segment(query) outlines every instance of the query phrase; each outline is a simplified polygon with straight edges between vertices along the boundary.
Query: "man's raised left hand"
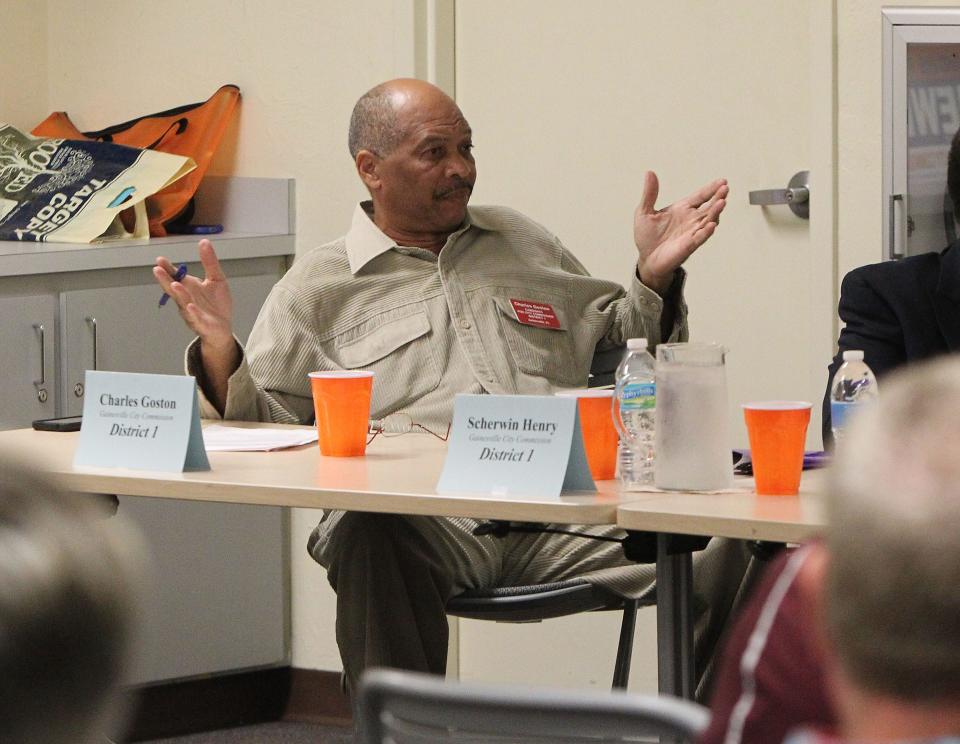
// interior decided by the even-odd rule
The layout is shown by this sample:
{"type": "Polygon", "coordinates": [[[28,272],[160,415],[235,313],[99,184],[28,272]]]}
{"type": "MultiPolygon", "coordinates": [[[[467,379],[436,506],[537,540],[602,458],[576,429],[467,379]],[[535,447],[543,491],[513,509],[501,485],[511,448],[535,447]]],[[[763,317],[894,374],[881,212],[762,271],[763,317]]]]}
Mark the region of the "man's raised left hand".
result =
{"type": "Polygon", "coordinates": [[[646,171],[642,199],[634,214],[634,238],[639,254],[637,267],[640,279],[647,286],[662,296],[669,289],[676,269],[701,245],[712,235],[717,226],[720,214],[724,209],[729,188],[725,179],[717,179],[677,202],[659,210],[654,207],[659,191],[659,183],[655,172],[646,171]]]}

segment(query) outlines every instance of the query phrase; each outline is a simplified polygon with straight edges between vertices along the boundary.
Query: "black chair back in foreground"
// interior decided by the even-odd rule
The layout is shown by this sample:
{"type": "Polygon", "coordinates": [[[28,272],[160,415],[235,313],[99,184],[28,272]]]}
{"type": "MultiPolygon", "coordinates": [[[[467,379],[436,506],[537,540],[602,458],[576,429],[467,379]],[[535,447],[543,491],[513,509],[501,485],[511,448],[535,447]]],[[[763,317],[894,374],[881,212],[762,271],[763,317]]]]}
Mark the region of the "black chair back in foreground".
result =
{"type": "Polygon", "coordinates": [[[709,717],[707,709],[695,703],[670,697],[647,696],[621,692],[601,692],[449,682],[431,675],[376,668],[363,674],[358,697],[359,741],[363,744],[422,744],[428,742],[495,742],[499,744],[541,741],[568,744],[666,739],[693,742],[706,727],[709,717]]]}

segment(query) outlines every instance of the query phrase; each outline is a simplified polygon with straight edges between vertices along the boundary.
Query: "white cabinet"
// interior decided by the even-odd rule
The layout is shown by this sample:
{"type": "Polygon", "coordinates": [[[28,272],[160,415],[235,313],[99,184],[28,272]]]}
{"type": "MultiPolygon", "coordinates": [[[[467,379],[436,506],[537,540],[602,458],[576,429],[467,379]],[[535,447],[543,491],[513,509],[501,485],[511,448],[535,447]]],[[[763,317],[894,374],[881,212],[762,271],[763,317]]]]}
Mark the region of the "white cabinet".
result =
{"type": "Polygon", "coordinates": [[[151,580],[141,606],[143,619],[139,647],[128,675],[129,683],[151,682],[285,663],[288,657],[286,562],[288,544],[285,509],[121,496],[118,512],[140,526],[151,560],[151,580]]]}
{"type": "MultiPolygon", "coordinates": [[[[157,306],[161,291],[147,271],[148,282],[66,291],[59,295],[59,340],[62,356],[60,387],[63,415],[82,414],[84,375],[87,370],[98,370],[184,374],[184,349],[193,337],[180,318],[175,304],[171,302],[162,308],[157,306]]],[[[230,276],[231,290],[237,310],[236,333],[243,341],[250,332],[258,311],[273,285],[282,274],[279,263],[263,267],[264,273],[248,276],[230,276]]],[[[241,270],[251,262],[228,262],[224,270],[241,270]]],[[[189,271],[202,272],[202,266],[190,264],[189,271]]]]}
{"type": "MultiPolygon", "coordinates": [[[[188,264],[190,273],[200,274],[195,237],[180,237],[94,246],[0,242],[0,365],[5,383],[0,387],[0,428],[26,427],[35,419],[82,413],[86,369],[183,374],[184,349],[191,338],[173,303],[157,307],[161,292],[150,272],[157,254],[188,264]]],[[[288,521],[287,510],[121,496],[119,511],[141,530],[151,558],[151,581],[143,598],[143,626],[129,678],[130,683],[146,683],[287,662],[289,654],[288,521]]],[[[275,179],[211,179],[212,197],[198,196],[198,219],[241,230],[215,236],[215,246],[232,285],[237,336],[245,340],[268,292],[285,271],[294,252],[292,182],[275,179]],[[233,213],[224,207],[226,198],[234,200],[233,213]]]]}
{"type": "Polygon", "coordinates": [[[183,349],[189,340],[189,331],[180,319],[175,304],[157,308],[158,286],[152,282],[115,287],[70,290],[60,294],[60,311],[59,342],[63,352],[60,381],[60,393],[64,415],[82,414],[85,371],[90,370],[183,374],[183,356],[176,351],[183,349]]]}
{"type": "Polygon", "coordinates": [[[54,345],[56,341],[56,298],[48,295],[30,295],[8,298],[0,297],[0,367],[4,383],[0,387],[0,428],[14,428],[26,425],[36,419],[55,415],[56,395],[54,388],[56,382],[54,345]]]}

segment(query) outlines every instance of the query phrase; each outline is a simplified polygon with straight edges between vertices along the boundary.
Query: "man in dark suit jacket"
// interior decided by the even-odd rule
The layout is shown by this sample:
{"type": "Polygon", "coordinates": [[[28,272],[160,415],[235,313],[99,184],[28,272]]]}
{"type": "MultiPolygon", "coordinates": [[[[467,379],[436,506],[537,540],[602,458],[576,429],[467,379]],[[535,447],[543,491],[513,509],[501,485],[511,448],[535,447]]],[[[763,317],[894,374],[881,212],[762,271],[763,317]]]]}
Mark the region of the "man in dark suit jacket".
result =
{"type": "MultiPolygon", "coordinates": [[[[900,260],[864,266],[849,272],[842,282],[839,315],[845,324],[838,341],[839,350],[829,367],[827,389],[823,403],[823,439],[825,447],[832,445],[829,392],[834,374],[841,364],[843,351],[862,348],[865,361],[878,378],[901,365],[941,354],[960,350],[960,240],[938,253],[921,254],[900,260]]],[[[954,150],[959,150],[955,136],[949,163],[954,163],[954,150]]],[[[956,210],[960,197],[951,190],[956,210]]]]}

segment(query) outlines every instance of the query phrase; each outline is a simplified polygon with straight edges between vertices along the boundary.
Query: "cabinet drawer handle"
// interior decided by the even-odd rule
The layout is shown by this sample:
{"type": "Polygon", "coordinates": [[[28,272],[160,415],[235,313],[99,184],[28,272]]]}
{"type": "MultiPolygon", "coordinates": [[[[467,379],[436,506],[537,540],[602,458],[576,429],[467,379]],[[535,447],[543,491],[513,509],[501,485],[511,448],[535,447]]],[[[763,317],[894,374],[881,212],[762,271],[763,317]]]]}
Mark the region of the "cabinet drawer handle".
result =
{"type": "Polygon", "coordinates": [[[85,320],[89,323],[92,329],[92,339],[93,363],[92,370],[98,370],[98,331],[96,318],[92,316],[88,316],[85,320]]]}
{"type": "Polygon", "coordinates": [[[34,381],[34,386],[39,387],[45,385],[45,367],[44,363],[45,359],[45,329],[42,323],[33,324],[33,328],[39,333],[40,349],[40,375],[39,379],[34,381]]]}

